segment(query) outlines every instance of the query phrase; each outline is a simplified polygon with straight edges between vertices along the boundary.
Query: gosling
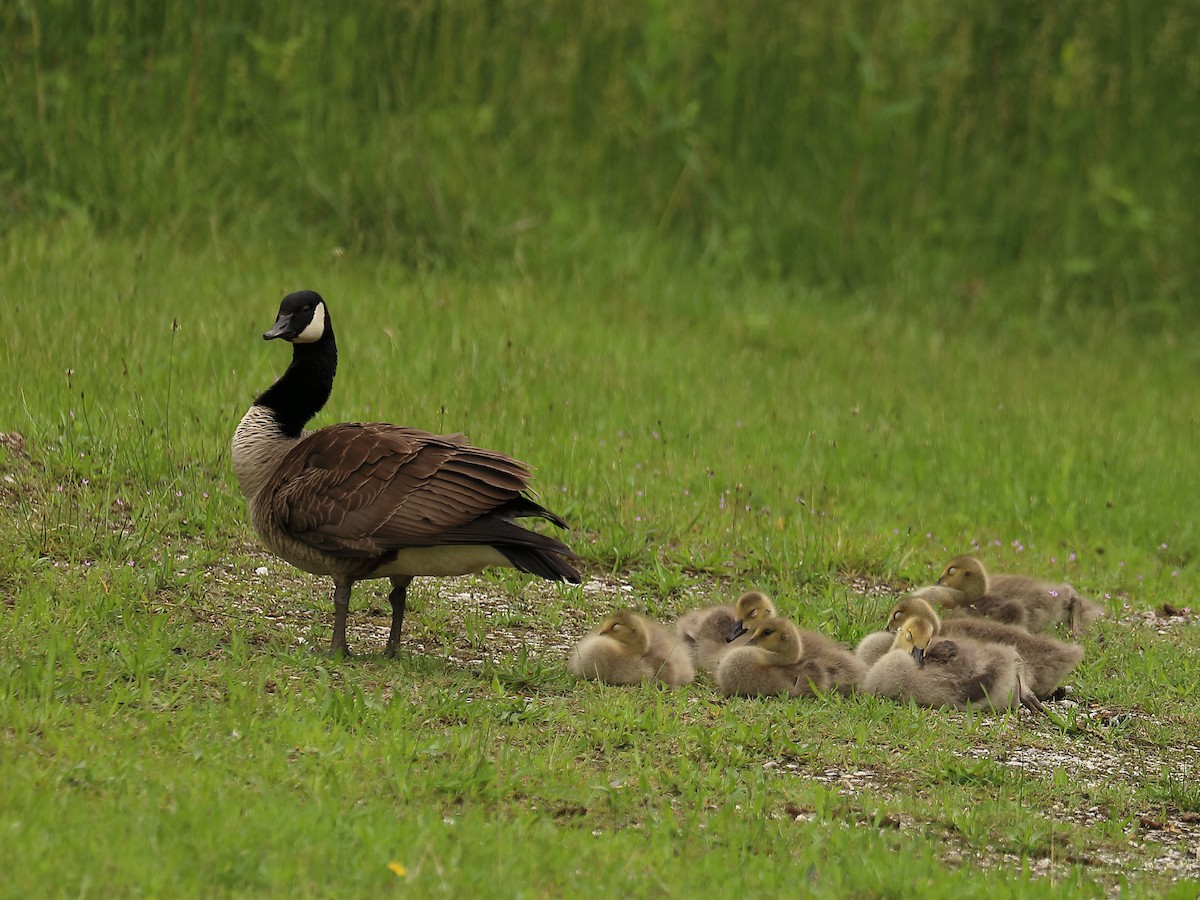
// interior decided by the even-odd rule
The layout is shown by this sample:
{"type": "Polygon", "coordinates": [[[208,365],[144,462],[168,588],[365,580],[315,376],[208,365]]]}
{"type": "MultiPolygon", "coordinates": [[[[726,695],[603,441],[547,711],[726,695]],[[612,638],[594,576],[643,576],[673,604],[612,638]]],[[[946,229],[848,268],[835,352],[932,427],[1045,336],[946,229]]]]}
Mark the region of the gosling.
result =
{"type": "Polygon", "coordinates": [[[658,622],[624,609],[610,614],[595,631],[585,636],[574,649],[568,661],[568,671],[580,678],[618,685],[633,685],[648,681],[659,681],[673,687],[690,683],[694,678],[694,668],[690,655],[679,638],[658,622]]]}
{"type": "Polygon", "coordinates": [[[726,695],[751,696],[787,694],[791,696],[814,696],[831,691],[849,695],[859,686],[867,669],[860,660],[835,641],[816,632],[799,629],[786,618],[772,617],[763,622],[754,633],[747,645],[730,650],[721,660],[717,673],[718,685],[726,695]]]}
{"type": "Polygon", "coordinates": [[[696,667],[715,675],[721,659],[731,648],[748,644],[755,627],[763,620],[775,616],[775,608],[769,596],[759,590],[743,593],[734,606],[722,605],[690,611],[676,621],[676,630],[691,650],[696,667]]]}
{"type": "Polygon", "coordinates": [[[967,638],[935,638],[933,624],[923,617],[911,617],[902,623],[896,635],[893,648],[879,659],[867,672],[862,685],[864,692],[903,701],[910,700],[922,706],[964,709],[987,707],[997,710],[1014,709],[1024,700],[1021,681],[1023,664],[1017,651],[1011,646],[981,643],[967,638]]]}
{"type": "MultiPolygon", "coordinates": [[[[889,618],[887,628],[883,631],[872,633],[864,637],[856,647],[855,653],[869,668],[893,648],[894,633],[905,615],[897,612],[900,604],[897,604],[889,618]]],[[[910,598],[919,598],[931,604],[936,603],[943,606],[956,606],[962,602],[962,592],[950,588],[935,585],[918,588],[906,596],[910,598]]]]}
{"type": "Polygon", "coordinates": [[[1026,576],[997,574],[990,577],[981,561],[971,555],[961,555],[950,560],[936,584],[962,592],[959,601],[950,605],[969,615],[980,616],[1023,627],[1030,631],[1041,631],[1065,621],[1072,635],[1077,635],[1090,623],[1105,613],[1099,605],[1083,597],[1070,584],[1045,581],[1026,576]]]}
{"type": "Polygon", "coordinates": [[[1065,676],[1078,665],[1085,653],[1081,646],[1064,642],[1043,634],[1031,633],[1020,627],[981,617],[964,617],[941,620],[931,605],[917,595],[910,595],[899,600],[892,609],[888,622],[889,631],[899,630],[901,623],[914,616],[927,620],[933,627],[935,636],[953,638],[965,637],[984,643],[1002,644],[1014,647],[1022,658],[1027,686],[1040,700],[1052,697],[1065,676]]]}

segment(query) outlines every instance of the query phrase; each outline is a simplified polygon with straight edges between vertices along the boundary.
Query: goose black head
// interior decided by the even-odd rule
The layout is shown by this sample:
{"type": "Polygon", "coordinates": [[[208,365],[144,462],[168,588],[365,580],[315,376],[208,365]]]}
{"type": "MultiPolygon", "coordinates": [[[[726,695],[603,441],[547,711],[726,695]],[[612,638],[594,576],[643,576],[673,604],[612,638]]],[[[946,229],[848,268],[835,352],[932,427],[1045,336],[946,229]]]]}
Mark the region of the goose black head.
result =
{"type": "Polygon", "coordinates": [[[282,299],[275,324],[263,335],[264,341],[280,338],[293,343],[315,343],[324,337],[328,329],[328,316],[325,303],[322,297],[314,291],[305,290],[292,293],[282,299]]]}

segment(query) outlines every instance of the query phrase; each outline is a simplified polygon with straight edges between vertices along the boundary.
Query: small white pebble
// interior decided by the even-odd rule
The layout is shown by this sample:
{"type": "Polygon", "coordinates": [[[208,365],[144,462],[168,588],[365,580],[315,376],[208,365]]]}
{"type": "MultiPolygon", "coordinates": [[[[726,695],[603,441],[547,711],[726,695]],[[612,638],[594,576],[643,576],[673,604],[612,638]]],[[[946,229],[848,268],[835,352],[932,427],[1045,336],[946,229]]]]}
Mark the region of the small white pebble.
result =
{"type": "Polygon", "coordinates": [[[255,574],[260,576],[264,576],[269,574],[269,569],[265,566],[256,567],[255,574]]]}

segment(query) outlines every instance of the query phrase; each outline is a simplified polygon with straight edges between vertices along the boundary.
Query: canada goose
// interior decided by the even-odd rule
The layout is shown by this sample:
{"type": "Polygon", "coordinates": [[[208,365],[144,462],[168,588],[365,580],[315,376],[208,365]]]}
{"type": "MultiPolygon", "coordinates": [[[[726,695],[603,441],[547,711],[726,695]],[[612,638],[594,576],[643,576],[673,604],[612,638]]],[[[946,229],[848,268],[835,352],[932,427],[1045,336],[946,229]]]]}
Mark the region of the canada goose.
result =
{"type": "Polygon", "coordinates": [[[1025,692],[1021,685],[1022,660],[1012,646],[979,643],[968,638],[935,638],[933,624],[924,618],[915,615],[904,621],[897,632],[893,649],[882,656],[868,671],[863,681],[863,691],[899,700],[911,700],[920,705],[932,707],[947,706],[963,709],[979,706],[989,706],[998,710],[1014,708],[1023,701],[1025,692]]]}
{"type": "Polygon", "coordinates": [[[1086,624],[1103,615],[1103,608],[1078,594],[1070,584],[1045,581],[1026,576],[997,574],[990,576],[979,559],[963,554],[950,560],[936,584],[963,592],[961,602],[954,605],[970,615],[977,615],[1024,627],[1031,631],[1040,631],[1066,620],[1072,634],[1078,634],[1086,624]]]}
{"type": "Polygon", "coordinates": [[[327,304],[316,292],[301,290],[282,299],[275,324],[262,336],[267,340],[282,338],[293,345],[292,362],[282,376],[256,399],[239,423],[232,441],[232,465],[258,535],[272,553],[301,570],[333,578],[335,611],[331,651],[349,655],[345,633],[351,591],[356,580],[390,577],[392,617],[385,653],[393,656],[398,646],[409,583],[417,576],[458,576],[492,566],[513,567],[549,580],[578,583],[581,577],[570,562],[577,558],[563,542],[516,525],[516,517],[542,517],[565,529],[566,522],[528,497],[530,468],[502,454],[472,447],[462,435],[443,436],[388,424],[340,423],[311,432],[303,429],[330,397],[338,355],[327,304]]]}
{"type": "Polygon", "coordinates": [[[1025,685],[1038,697],[1044,699],[1053,695],[1062,679],[1082,660],[1085,651],[1080,646],[1063,642],[1044,634],[1032,633],[1020,627],[981,617],[962,617],[942,620],[928,603],[919,597],[910,594],[896,603],[889,617],[888,628],[898,630],[901,623],[914,616],[922,618],[932,624],[935,636],[952,638],[965,637],[981,642],[1009,645],[1018,651],[1024,665],[1025,685]]]}
{"type": "Polygon", "coordinates": [[[787,693],[792,696],[812,696],[832,689],[847,695],[859,685],[867,669],[861,661],[835,641],[816,632],[799,629],[786,618],[773,617],[760,624],[747,645],[733,648],[721,658],[717,673],[718,684],[726,695],[753,696],[787,693]]]}
{"type": "Polygon", "coordinates": [[[624,609],[610,614],[595,631],[585,636],[574,649],[568,661],[568,670],[577,677],[620,685],[637,684],[644,681],[657,680],[673,686],[690,683],[694,678],[694,670],[690,656],[681,638],[656,621],[624,609]]]}
{"type": "Polygon", "coordinates": [[[715,675],[721,658],[733,647],[742,646],[748,643],[757,624],[775,614],[774,606],[769,596],[759,590],[743,593],[734,606],[721,605],[689,611],[676,620],[676,629],[690,649],[698,667],[715,675]]]}

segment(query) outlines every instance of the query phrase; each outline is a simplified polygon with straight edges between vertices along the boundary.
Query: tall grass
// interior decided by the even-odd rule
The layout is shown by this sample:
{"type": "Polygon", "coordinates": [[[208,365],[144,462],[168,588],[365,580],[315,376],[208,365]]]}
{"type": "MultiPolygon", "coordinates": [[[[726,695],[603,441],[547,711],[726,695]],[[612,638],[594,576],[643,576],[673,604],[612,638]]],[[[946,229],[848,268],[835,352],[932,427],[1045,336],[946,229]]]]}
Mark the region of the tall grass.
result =
{"type": "Polygon", "coordinates": [[[737,274],[783,274],[841,287],[880,281],[920,267],[970,293],[1010,266],[1040,287],[1030,304],[1138,304],[1153,310],[1181,297],[1196,277],[1199,236],[1193,198],[1200,193],[1200,70],[1190,62],[1200,39],[1200,8],[1183,1],[1148,4],[1134,0],[970,2],[834,0],[806,3],[634,0],[587,4],[517,0],[356,5],[208,2],[92,4],[9,4],[1,11],[0,222],[72,211],[105,230],[309,236],[422,264],[470,265],[492,259],[559,267],[616,231],[637,233],[737,274]]]}

